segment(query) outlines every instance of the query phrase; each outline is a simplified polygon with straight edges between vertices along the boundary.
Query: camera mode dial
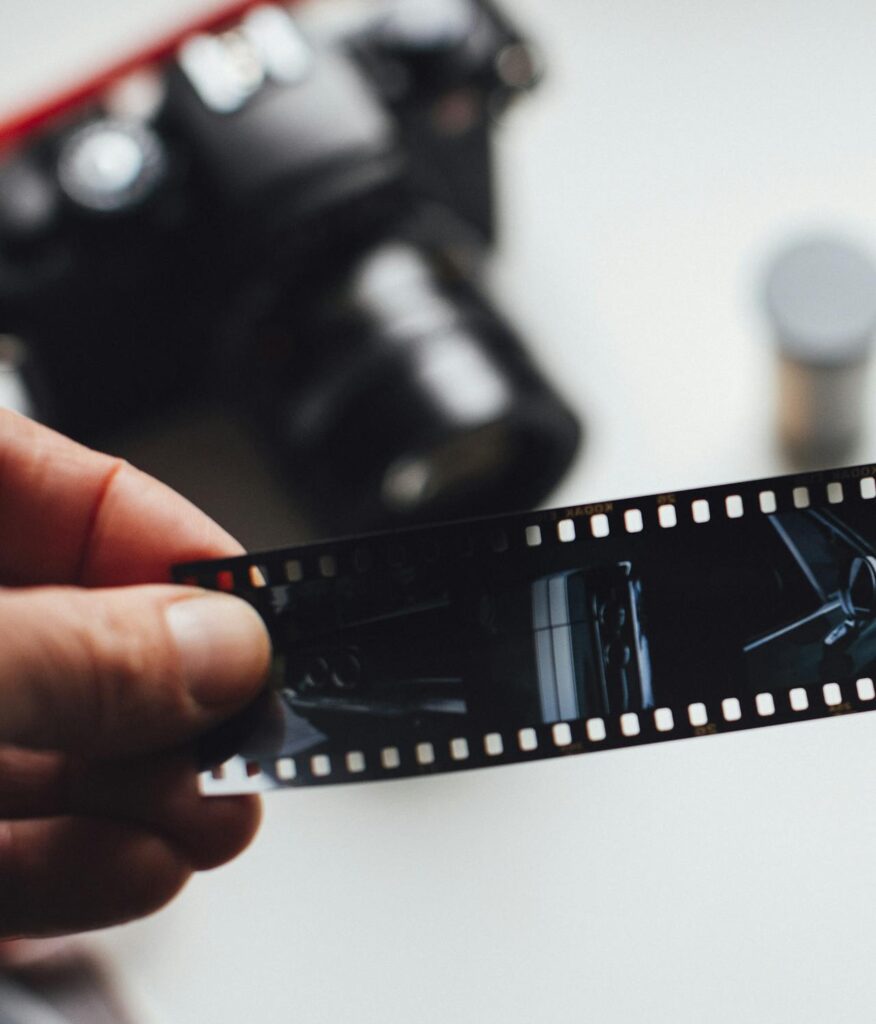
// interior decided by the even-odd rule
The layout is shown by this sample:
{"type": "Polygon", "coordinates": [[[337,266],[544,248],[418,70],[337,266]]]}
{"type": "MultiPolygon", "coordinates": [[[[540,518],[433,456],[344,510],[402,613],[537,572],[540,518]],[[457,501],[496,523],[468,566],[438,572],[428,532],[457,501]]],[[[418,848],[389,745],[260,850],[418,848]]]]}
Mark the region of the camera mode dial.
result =
{"type": "Polygon", "coordinates": [[[163,178],[165,161],[163,145],[153,131],[142,124],[111,119],[104,119],[90,123],[73,132],[62,145],[58,159],[58,179],[63,192],[76,206],[93,213],[121,213],[137,207],[152,193],[163,178]]]}

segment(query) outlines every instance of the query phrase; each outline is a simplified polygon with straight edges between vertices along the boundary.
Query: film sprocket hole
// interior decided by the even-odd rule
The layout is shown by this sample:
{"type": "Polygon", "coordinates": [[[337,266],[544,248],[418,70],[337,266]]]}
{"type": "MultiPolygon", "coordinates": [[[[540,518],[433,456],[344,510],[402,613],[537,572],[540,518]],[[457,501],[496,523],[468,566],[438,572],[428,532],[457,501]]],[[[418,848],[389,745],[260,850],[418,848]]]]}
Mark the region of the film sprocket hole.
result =
{"type": "Polygon", "coordinates": [[[698,737],[876,709],[876,537],[874,465],[555,509],[421,526],[177,566],[176,581],[235,593],[253,605],[271,633],[275,658],[269,685],[245,712],[201,739],[202,791],[219,794],[428,774],[698,737]]]}
{"type": "Polygon", "coordinates": [[[317,523],[338,531],[532,505],[542,499],[565,470],[578,444],[579,425],[479,285],[480,270],[494,238],[491,136],[495,116],[538,79],[534,50],[489,2],[417,2],[371,4],[340,19],[273,5],[253,7],[224,30],[188,36],[171,60],[138,72],[93,101],[49,122],[0,159],[0,330],[21,339],[41,380],[30,392],[44,418],[84,440],[202,392],[221,396],[269,438],[290,481],[299,481],[317,523]]]}

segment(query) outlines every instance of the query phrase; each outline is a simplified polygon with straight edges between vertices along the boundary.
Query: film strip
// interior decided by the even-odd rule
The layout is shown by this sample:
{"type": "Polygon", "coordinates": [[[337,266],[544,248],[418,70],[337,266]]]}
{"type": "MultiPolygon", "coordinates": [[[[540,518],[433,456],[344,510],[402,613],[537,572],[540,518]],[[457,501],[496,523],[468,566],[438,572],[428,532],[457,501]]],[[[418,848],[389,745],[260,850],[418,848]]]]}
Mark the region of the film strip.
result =
{"type": "Polygon", "coordinates": [[[702,736],[876,709],[876,466],[870,465],[551,510],[416,528],[175,567],[176,581],[232,592],[251,602],[267,623],[276,649],[271,684],[256,703],[203,741],[201,784],[203,793],[232,793],[430,774],[702,736]]]}

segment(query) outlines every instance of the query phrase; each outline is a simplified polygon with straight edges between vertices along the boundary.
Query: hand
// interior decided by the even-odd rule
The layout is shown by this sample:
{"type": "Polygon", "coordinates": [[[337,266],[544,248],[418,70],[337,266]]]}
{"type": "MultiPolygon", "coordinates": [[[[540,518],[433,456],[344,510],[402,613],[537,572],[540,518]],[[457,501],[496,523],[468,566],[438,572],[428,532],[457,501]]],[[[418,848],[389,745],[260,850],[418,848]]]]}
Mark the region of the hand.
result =
{"type": "Polygon", "coordinates": [[[261,685],[270,657],[268,636],[256,612],[238,598],[165,583],[172,562],[240,554],[240,545],[179,495],[124,462],[88,450],[16,414],[0,410],[0,937],[55,934],[117,923],[158,909],[180,889],[193,871],[215,867],[241,852],[255,834],[261,809],[256,797],[202,798],[197,791],[192,754],[184,743],[250,701],[261,685]]]}

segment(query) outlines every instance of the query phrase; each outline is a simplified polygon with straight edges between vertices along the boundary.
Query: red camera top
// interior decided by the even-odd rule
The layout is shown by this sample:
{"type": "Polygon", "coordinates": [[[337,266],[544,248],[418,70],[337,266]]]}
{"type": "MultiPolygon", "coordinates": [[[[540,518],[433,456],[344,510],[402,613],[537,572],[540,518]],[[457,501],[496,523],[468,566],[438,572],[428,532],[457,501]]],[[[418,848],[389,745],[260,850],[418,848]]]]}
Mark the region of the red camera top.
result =
{"type": "Polygon", "coordinates": [[[167,59],[187,37],[198,32],[220,29],[232,22],[249,8],[265,0],[233,0],[198,18],[188,21],[139,50],[100,70],[91,76],[41,101],[19,111],[0,123],[0,150],[7,147],[52,119],[92,99],[127,75],[167,59]]]}

